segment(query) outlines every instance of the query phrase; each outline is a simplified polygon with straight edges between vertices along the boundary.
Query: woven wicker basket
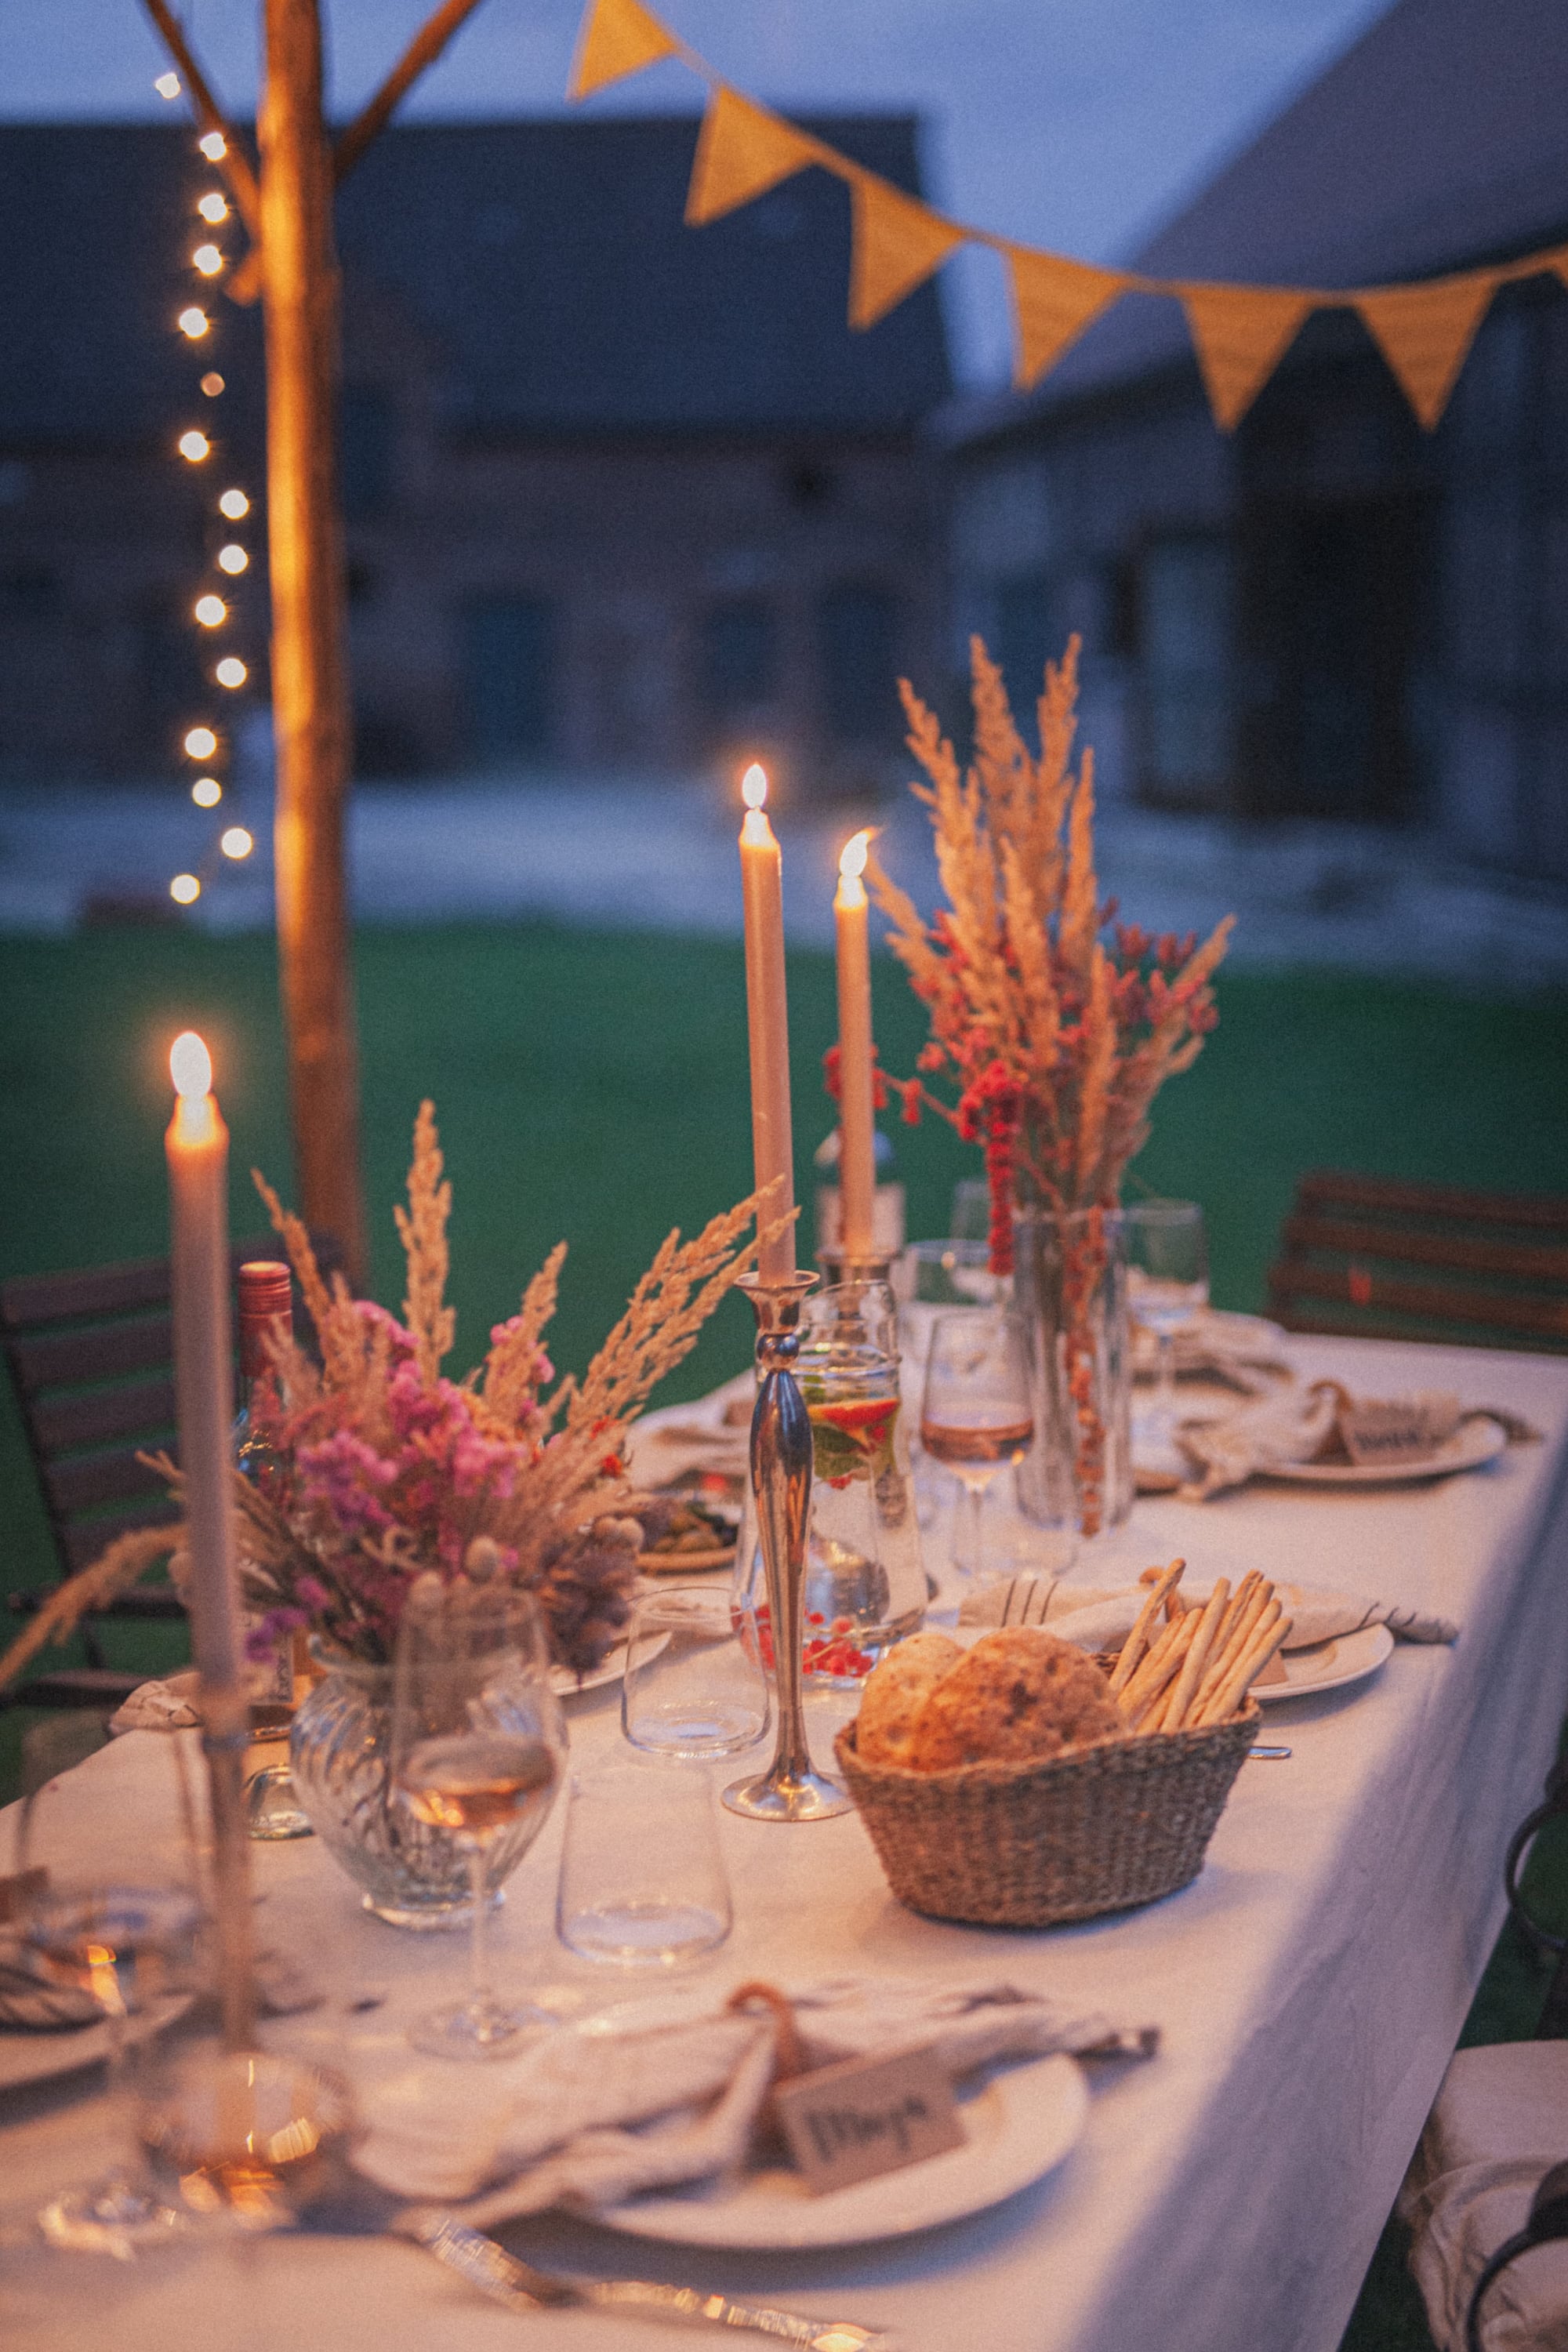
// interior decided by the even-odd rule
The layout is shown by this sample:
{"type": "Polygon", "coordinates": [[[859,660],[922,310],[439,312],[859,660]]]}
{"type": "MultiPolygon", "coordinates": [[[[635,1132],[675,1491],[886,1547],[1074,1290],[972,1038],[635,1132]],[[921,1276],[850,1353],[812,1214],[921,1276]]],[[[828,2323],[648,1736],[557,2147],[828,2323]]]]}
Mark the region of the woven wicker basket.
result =
{"type": "Polygon", "coordinates": [[[1191,1882],[1201,1870],[1206,1848],[1261,1718],[1255,1703],[1217,1727],[1107,1742],[1035,1765],[977,1763],[932,1773],[865,1763],[858,1756],[853,1722],[838,1733],[836,1754],[895,1895],[912,1909],[942,1918],[990,1925],[1039,1927],[1082,1919],[1152,1902],[1191,1882]]]}

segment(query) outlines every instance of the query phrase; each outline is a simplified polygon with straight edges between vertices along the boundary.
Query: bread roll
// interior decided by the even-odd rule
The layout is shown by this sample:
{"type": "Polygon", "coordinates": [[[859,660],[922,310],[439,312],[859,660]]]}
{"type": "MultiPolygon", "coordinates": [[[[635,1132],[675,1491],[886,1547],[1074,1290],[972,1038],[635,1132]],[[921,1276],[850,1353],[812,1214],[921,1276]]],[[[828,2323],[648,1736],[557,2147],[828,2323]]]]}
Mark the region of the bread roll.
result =
{"type": "Polygon", "coordinates": [[[915,1770],[938,1770],[980,1761],[1034,1762],[1121,1732],[1123,1727],[1101,1670],[1084,1652],[1039,1628],[1011,1628],[984,1635],[927,1693],[906,1736],[904,1760],[915,1770]]]}
{"type": "Polygon", "coordinates": [[[923,1701],[938,1680],[961,1660],[963,1654],[959,1644],[944,1633],[934,1630],[917,1633],[889,1648],[867,1679],[862,1693],[856,1730],[857,1752],[868,1762],[902,1765],[909,1763],[908,1744],[910,1732],[923,1701]]]}

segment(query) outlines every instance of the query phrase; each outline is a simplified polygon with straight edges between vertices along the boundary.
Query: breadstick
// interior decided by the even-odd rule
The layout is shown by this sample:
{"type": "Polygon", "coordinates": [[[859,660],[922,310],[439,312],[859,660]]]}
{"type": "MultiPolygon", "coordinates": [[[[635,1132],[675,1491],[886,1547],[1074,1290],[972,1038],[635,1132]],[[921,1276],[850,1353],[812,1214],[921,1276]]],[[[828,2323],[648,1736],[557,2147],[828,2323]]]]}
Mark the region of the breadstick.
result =
{"type": "Polygon", "coordinates": [[[1110,1678],[1110,1690],[1114,1696],[1123,1689],[1140,1663],[1149,1640],[1149,1633],[1166,1591],[1173,1589],[1184,1569],[1184,1560],[1177,1558],[1163,1570],[1145,1571],[1145,1575],[1152,1574],[1155,1580],[1153,1588],[1141,1611],[1110,1678]]]}
{"type": "Polygon", "coordinates": [[[1207,1702],[1252,1639],[1266,1611],[1274,1599],[1274,1586],[1261,1578],[1239,1612],[1230,1611],[1200,1684],[1196,1703],[1190,1712],[1192,1721],[1201,1721],[1207,1702]]]}
{"type": "Polygon", "coordinates": [[[1221,1654],[1253,1595],[1264,1580],[1258,1570],[1249,1570],[1238,1583],[1223,1620],[1212,1655],[1216,1657],[1221,1654]]]}
{"type": "MultiPolygon", "coordinates": [[[[1289,1635],[1293,1621],[1282,1614],[1266,1613],[1253,1640],[1210,1700],[1202,1718],[1205,1727],[1227,1719],[1244,1705],[1249,1687],[1289,1635]]],[[[1279,1604],[1276,1601],[1271,1608],[1279,1612],[1279,1604]]]]}
{"type": "Polygon", "coordinates": [[[1131,1679],[1116,1696],[1119,1703],[1125,1708],[1131,1704],[1142,1704],[1168,1680],[1167,1664],[1180,1632],[1179,1622],[1166,1622],[1131,1679]]]}
{"type": "Polygon", "coordinates": [[[1196,1610],[1185,1612],[1167,1628],[1171,1640],[1157,1665],[1149,1661],[1121,1701],[1133,1729],[1150,1727],[1150,1718],[1156,1716],[1168,1696],[1168,1686],[1178,1672],[1197,1629],[1202,1613],[1196,1610]],[[1152,1671],[1147,1685],[1140,1692],[1137,1686],[1143,1674],[1152,1664],[1152,1671]]]}
{"type": "Polygon", "coordinates": [[[1184,1660],[1169,1705],[1162,1720],[1162,1727],[1172,1731],[1182,1727],[1226,1612],[1229,1596],[1228,1580],[1222,1578],[1216,1581],[1184,1660]]]}

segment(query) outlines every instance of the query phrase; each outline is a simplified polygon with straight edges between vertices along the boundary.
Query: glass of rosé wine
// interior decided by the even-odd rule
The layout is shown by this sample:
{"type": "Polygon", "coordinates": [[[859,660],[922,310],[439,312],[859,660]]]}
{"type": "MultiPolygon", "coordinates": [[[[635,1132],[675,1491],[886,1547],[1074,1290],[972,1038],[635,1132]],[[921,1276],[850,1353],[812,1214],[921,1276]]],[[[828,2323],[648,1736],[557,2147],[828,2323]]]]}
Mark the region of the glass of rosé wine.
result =
{"type": "Polygon", "coordinates": [[[961,1312],[936,1318],[925,1373],[921,1430],[921,1445],[926,1455],[953,1472],[960,1482],[952,1560],[961,1576],[983,1581],[984,1551],[982,1518],[984,1493],[1003,1464],[1016,1464],[1035,1441],[1027,1346],[1024,1325],[1014,1315],[961,1312]]]}

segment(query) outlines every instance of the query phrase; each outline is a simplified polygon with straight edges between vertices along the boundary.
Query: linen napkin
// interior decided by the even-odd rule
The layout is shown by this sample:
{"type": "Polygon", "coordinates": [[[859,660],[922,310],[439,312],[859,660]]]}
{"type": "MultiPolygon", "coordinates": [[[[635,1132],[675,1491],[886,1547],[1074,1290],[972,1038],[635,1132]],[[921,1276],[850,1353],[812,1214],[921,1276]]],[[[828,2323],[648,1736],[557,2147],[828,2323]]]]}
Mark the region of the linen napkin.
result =
{"type": "Polygon", "coordinates": [[[42,2032],[78,2029],[103,2020],[104,2009],[86,1991],[51,1980],[40,1955],[31,1950],[19,1937],[0,1934],[0,2031],[42,2032]]]}
{"type": "Polygon", "coordinates": [[[203,1719],[195,1700],[200,1677],[192,1668],[161,1679],[151,1679],[133,1689],[109,1720],[108,1730],[114,1738],[133,1730],[168,1731],[199,1727],[203,1719]]]}
{"type": "MultiPolygon", "coordinates": [[[[726,2011],[717,1993],[710,2007],[670,2023],[625,2032],[563,2029],[479,2084],[428,2074],[408,2076],[367,2106],[369,2129],[354,2158],[360,2170],[390,2192],[418,2200],[457,2201],[477,2227],[555,2206],[605,2207],[648,2189],[715,2179],[743,2163],[773,2076],[776,2030],[773,2017],[726,2011]]],[[[849,1977],[781,1988],[791,2000],[807,2068],[923,2045],[956,2077],[981,2066],[1060,2052],[1084,2055],[1152,2056],[1159,2044],[1156,2028],[1122,2028],[1102,2014],[1074,2011],[996,1979],[927,1980],[849,1977]]]]}
{"type": "MultiPolygon", "coordinates": [[[[1173,1361],[1177,1375],[1210,1376],[1250,1395],[1267,1395],[1278,1386],[1277,1374],[1290,1375],[1285,1332],[1281,1327],[1263,1318],[1204,1307],[1173,1335],[1173,1361]]],[[[1158,1368],[1158,1335],[1134,1320],[1132,1328],[1132,1363],[1135,1376],[1153,1377],[1158,1368]]]]}
{"type": "Polygon", "coordinates": [[[1177,1446],[1191,1461],[1197,1475],[1179,1490],[1184,1500],[1198,1500],[1243,1484],[1261,1469],[1312,1461],[1333,1433],[1342,1393],[1333,1382],[1319,1381],[1301,1391],[1293,1387],[1254,1402],[1226,1419],[1206,1423],[1181,1423],[1174,1433],[1177,1446]]]}
{"type": "MultiPolygon", "coordinates": [[[[1110,1591],[1068,1585],[1048,1575],[995,1581],[966,1596],[960,1607],[959,1624],[979,1626],[1038,1625],[1089,1651],[1114,1650],[1127,1638],[1149,1591],[1142,1584],[1110,1591]]],[[[1449,1620],[1399,1604],[1313,1586],[1282,1582],[1276,1585],[1277,1594],[1293,1623],[1283,1647],[1292,1652],[1346,1636],[1372,1624],[1384,1623],[1397,1640],[1430,1644],[1453,1643],[1460,1629],[1449,1620]]],[[[1196,1579],[1181,1586],[1189,1605],[1200,1604],[1213,1590],[1213,1580],[1196,1579]]]]}
{"type": "Polygon", "coordinates": [[[627,1473],[635,1486],[656,1490],[693,1471],[742,1478],[746,1475],[752,1409],[755,1394],[755,1374],[750,1370],[690,1404],[664,1408],[644,1416],[629,1430],[626,1446],[627,1473]]]}

